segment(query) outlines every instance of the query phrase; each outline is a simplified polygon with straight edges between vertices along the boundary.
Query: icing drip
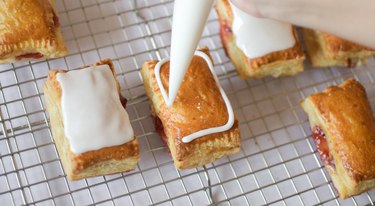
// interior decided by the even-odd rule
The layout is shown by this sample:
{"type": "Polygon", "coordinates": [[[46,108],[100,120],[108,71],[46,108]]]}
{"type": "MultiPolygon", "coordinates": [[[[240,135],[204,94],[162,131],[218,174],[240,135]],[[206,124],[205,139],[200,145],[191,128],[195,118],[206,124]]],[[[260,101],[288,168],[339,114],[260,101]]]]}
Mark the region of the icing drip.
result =
{"type": "MultiPolygon", "coordinates": [[[[225,92],[219,83],[219,81],[214,71],[214,67],[211,60],[208,55],[203,52],[199,51],[195,51],[195,55],[200,57],[204,59],[208,65],[211,72],[220,91],[222,97],[226,105],[226,106],[228,113],[228,120],[226,124],[225,125],[206,129],[198,131],[186,136],[182,137],[182,142],[187,143],[188,143],[200,137],[215,133],[223,132],[228,130],[231,129],[234,123],[234,115],[232,107],[230,102],[225,92]]],[[[157,63],[154,70],[157,83],[162,95],[165,102],[169,102],[168,95],[162,83],[160,75],[161,66],[170,60],[166,58],[157,63]]]]}
{"type": "Polygon", "coordinates": [[[231,3],[230,3],[233,13],[233,22],[232,27],[236,40],[237,47],[241,49],[248,58],[258,58],[273,52],[279,51],[291,48],[295,45],[296,41],[293,33],[293,29],[291,24],[284,23],[269,19],[259,18],[254,17],[246,13],[231,3]]]}
{"type": "Polygon", "coordinates": [[[108,65],[102,65],[95,68],[87,68],[58,74],[57,79],[61,87],[62,93],[62,102],[61,102],[63,121],[65,134],[69,141],[72,152],[78,154],[107,147],[125,144],[133,139],[134,135],[127,112],[122,106],[114,77],[108,65]]]}

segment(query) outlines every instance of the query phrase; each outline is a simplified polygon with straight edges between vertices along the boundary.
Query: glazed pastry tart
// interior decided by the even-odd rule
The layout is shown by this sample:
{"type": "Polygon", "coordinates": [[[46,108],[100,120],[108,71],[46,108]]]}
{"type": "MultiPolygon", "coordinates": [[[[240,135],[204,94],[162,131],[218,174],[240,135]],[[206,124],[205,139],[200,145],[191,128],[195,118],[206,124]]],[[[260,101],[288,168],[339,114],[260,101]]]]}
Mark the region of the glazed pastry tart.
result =
{"type": "Polygon", "coordinates": [[[165,90],[168,91],[169,73],[169,61],[165,60],[161,61],[149,61],[144,63],[141,72],[144,81],[144,85],[147,95],[150,99],[151,109],[154,116],[157,131],[169,148],[175,164],[178,169],[186,169],[198,167],[212,162],[222,157],[240,151],[240,132],[238,126],[238,121],[234,118],[233,110],[225,93],[219,84],[215,74],[212,72],[213,68],[212,61],[209,55],[209,50],[206,48],[197,52],[193,58],[192,62],[187,71],[179,91],[175,100],[171,107],[167,107],[165,99],[165,90]]]}
{"type": "Polygon", "coordinates": [[[302,48],[296,36],[295,28],[291,25],[267,19],[261,19],[250,16],[232,4],[227,0],[217,0],[216,8],[219,18],[221,39],[227,55],[231,60],[233,64],[242,78],[262,78],[268,76],[278,77],[281,76],[291,76],[303,71],[303,62],[305,58],[302,48]]]}
{"type": "Polygon", "coordinates": [[[69,179],[74,180],[90,177],[122,172],[133,170],[136,166],[139,159],[139,149],[138,142],[134,135],[129,119],[128,115],[125,109],[126,103],[121,97],[119,84],[116,78],[114,67],[111,60],[107,59],[90,66],[77,70],[68,71],[62,70],[51,70],[44,86],[44,90],[46,101],[46,107],[50,117],[51,128],[54,140],[65,171],[69,179]]]}

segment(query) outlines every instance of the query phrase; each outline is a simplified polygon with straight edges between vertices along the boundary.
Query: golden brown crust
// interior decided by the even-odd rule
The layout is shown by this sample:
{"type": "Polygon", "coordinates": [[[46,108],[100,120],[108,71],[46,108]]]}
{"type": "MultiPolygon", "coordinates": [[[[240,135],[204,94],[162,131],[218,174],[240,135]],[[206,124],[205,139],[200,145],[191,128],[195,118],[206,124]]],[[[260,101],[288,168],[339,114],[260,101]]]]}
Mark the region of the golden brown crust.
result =
{"type": "Polygon", "coordinates": [[[333,180],[339,192],[341,197],[345,198],[357,194],[361,193],[375,186],[375,122],[367,97],[364,87],[357,81],[350,79],[343,83],[340,87],[334,86],[328,88],[321,93],[314,94],[304,101],[303,106],[305,110],[309,115],[311,126],[313,128],[317,126],[323,128],[327,138],[330,152],[334,160],[336,166],[336,170],[329,170],[333,180]]]}
{"type": "Polygon", "coordinates": [[[54,58],[66,55],[67,51],[64,45],[57,17],[54,8],[53,1],[43,0],[30,0],[26,1],[22,0],[4,0],[0,2],[0,63],[10,63],[19,60],[15,57],[27,54],[42,54],[44,58],[54,58]]]}
{"type": "Polygon", "coordinates": [[[371,178],[375,178],[375,121],[372,115],[371,108],[367,99],[366,91],[360,83],[352,79],[345,82],[339,87],[330,87],[321,93],[316,94],[311,96],[310,99],[318,109],[319,113],[323,116],[332,136],[334,142],[336,142],[335,149],[340,156],[343,162],[345,162],[349,171],[353,178],[359,181],[371,178]]]}
{"type": "Polygon", "coordinates": [[[235,42],[235,37],[232,31],[233,15],[230,5],[228,0],[218,0],[217,3],[216,8],[219,18],[221,40],[227,54],[238,71],[241,77],[245,78],[249,77],[256,78],[262,78],[266,76],[274,76],[274,77],[295,75],[303,70],[304,53],[300,44],[297,40],[296,44],[292,48],[271,53],[261,57],[250,59],[238,48],[235,42]]]}
{"type": "MultiPolygon", "coordinates": [[[[51,126],[53,137],[66,173],[70,180],[75,180],[95,176],[127,171],[134,169],[139,159],[139,149],[138,142],[135,137],[131,142],[121,145],[99,149],[100,150],[91,151],[80,154],[75,154],[71,152],[68,140],[65,136],[64,132],[64,128],[62,120],[61,103],[61,97],[62,93],[60,85],[56,78],[56,74],[63,72],[69,72],[64,70],[53,70],[49,72],[48,78],[44,86],[45,97],[47,104],[47,110],[50,115],[51,126]]],[[[117,84],[118,90],[120,92],[119,84],[115,76],[115,72],[113,64],[110,59],[106,59],[95,64],[96,65],[109,65],[117,84]]]]}
{"type": "Polygon", "coordinates": [[[348,41],[327,33],[316,31],[309,29],[303,29],[304,40],[305,42],[308,56],[311,63],[314,67],[321,67],[336,66],[351,67],[365,65],[369,57],[375,55],[375,51],[370,49],[348,41]]]}
{"type": "Polygon", "coordinates": [[[370,49],[354,43],[343,39],[333,35],[326,33],[322,33],[323,37],[323,38],[327,44],[327,48],[328,48],[330,53],[335,53],[342,52],[353,51],[358,52],[364,49],[369,50],[371,50],[370,49]]]}
{"type": "MultiPolygon", "coordinates": [[[[237,120],[233,127],[229,131],[208,135],[197,139],[189,143],[183,143],[181,139],[182,137],[207,128],[220,126],[226,124],[228,120],[228,114],[226,106],[214,79],[205,61],[199,57],[194,57],[192,62],[186,74],[173,106],[169,108],[165,104],[159,88],[157,84],[154,72],[156,61],[149,61],[144,64],[141,71],[146,91],[151,101],[151,106],[154,113],[161,120],[171,153],[176,165],[180,169],[184,169],[197,167],[211,162],[223,156],[239,151],[240,140],[237,120]]],[[[168,91],[169,71],[169,63],[165,63],[161,69],[161,78],[164,86],[168,91]]],[[[208,49],[203,49],[204,52],[208,53],[208,49]]]]}

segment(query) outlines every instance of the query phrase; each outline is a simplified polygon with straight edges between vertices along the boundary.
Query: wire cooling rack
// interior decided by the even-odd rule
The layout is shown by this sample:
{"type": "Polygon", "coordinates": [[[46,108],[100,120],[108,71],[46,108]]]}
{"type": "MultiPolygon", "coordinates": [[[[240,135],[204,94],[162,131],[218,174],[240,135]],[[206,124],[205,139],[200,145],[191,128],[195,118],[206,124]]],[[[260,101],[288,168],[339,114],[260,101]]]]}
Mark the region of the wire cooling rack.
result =
{"type": "Polygon", "coordinates": [[[206,205],[210,204],[233,205],[374,205],[375,197],[374,190],[346,200],[339,199],[334,191],[330,178],[320,161],[311,137],[307,119],[299,105],[300,101],[312,93],[319,91],[330,85],[338,84],[351,77],[360,80],[367,89],[372,107],[375,108],[375,60],[371,60],[369,66],[353,69],[313,69],[306,65],[306,71],[295,77],[275,79],[269,78],[262,80],[242,80],[237,75],[225,54],[219,38],[217,16],[212,11],[200,45],[207,45],[211,50],[217,74],[234,107],[236,114],[239,119],[242,139],[242,150],[237,154],[223,158],[203,168],[183,171],[176,170],[166,149],[155,132],[147,98],[142,83],[139,70],[144,61],[168,56],[173,1],[169,0],[136,0],[136,4],[130,0],[57,0],[58,9],[64,37],[71,53],[67,57],[55,60],[21,63],[0,66],[0,205],[180,205],[206,205]],[[108,57],[114,60],[123,95],[129,99],[128,111],[136,134],[140,142],[141,158],[136,170],[132,172],[88,179],[75,182],[68,181],[65,176],[52,139],[43,94],[42,86],[50,69],[65,68],[74,69],[108,57]]]}

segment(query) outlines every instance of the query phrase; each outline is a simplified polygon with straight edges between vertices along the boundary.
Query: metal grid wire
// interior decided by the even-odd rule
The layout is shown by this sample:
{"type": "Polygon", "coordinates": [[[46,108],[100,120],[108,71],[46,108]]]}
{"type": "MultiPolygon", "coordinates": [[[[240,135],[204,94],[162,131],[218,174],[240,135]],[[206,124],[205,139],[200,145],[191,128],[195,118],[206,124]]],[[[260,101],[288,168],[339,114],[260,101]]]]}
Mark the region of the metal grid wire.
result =
{"type": "Polygon", "coordinates": [[[219,79],[230,99],[240,122],[242,141],[242,148],[239,153],[219,160],[202,168],[183,171],[176,170],[170,157],[155,131],[150,113],[149,104],[144,91],[139,70],[144,61],[168,56],[173,0],[136,0],[137,5],[130,0],[57,0],[63,34],[70,52],[68,56],[60,59],[0,66],[0,205],[125,205],[207,205],[213,203],[223,205],[374,205],[375,197],[374,190],[346,200],[338,199],[327,172],[323,167],[310,136],[311,134],[306,116],[300,107],[299,102],[310,94],[321,90],[330,85],[338,84],[351,77],[360,80],[366,87],[372,107],[375,108],[375,62],[372,58],[369,66],[353,69],[311,69],[307,64],[305,72],[295,77],[275,79],[269,78],[262,80],[243,80],[238,77],[223,50],[220,40],[216,13],[212,12],[200,44],[207,45],[211,50],[219,79]],[[75,182],[67,181],[50,133],[48,117],[45,108],[42,86],[50,69],[65,68],[74,69],[108,57],[114,60],[123,95],[130,100],[127,109],[141,148],[141,160],[134,172],[91,178],[75,182]]]}

